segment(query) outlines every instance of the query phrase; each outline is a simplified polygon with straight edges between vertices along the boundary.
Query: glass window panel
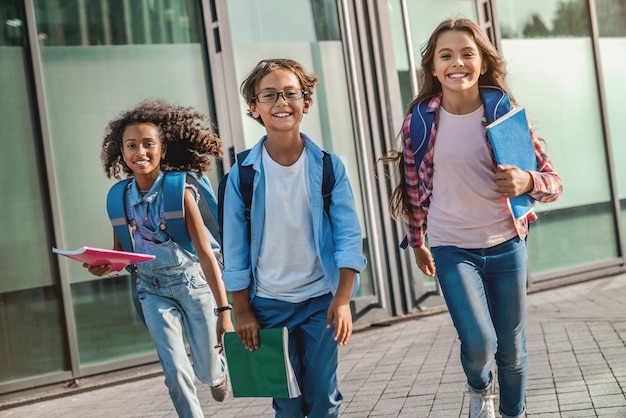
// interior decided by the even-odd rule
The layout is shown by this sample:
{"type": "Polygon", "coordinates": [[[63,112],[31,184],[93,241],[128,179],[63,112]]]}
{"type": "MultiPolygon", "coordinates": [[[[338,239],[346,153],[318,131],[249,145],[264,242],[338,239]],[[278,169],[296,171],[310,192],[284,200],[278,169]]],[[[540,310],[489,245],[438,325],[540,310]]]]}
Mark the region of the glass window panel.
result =
{"type": "Polygon", "coordinates": [[[589,34],[585,1],[559,1],[531,0],[523,2],[498,1],[498,8],[502,37],[502,46],[509,73],[508,81],[517,101],[525,107],[538,135],[546,140],[547,151],[563,181],[565,192],[559,201],[548,205],[536,204],[539,220],[533,225],[529,240],[529,258],[531,269],[534,273],[609,259],[616,256],[616,244],[611,211],[609,187],[604,152],[604,145],[591,40],[589,34]],[[593,167],[593,170],[581,170],[581,167],[593,167]]]}
{"type": "MultiPolygon", "coordinates": [[[[53,158],[55,168],[63,244],[70,249],[86,245],[111,248],[113,235],[105,206],[106,193],[114,181],[107,179],[100,161],[101,141],[108,121],[148,97],[154,97],[189,106],[211,115],[204,48],[201,42],[199,1],[86,1],[82,0],[50,1],[39,0],[35,2],[53,158]]],[[[117,278],[95,278],[74,261],[63,258],[58,261],[66,264],[72,293],[81,364],[103,362],[122,356],[144,352],[152,348],[147,331],[136,319],[130,298],[130,277],[126,273],[117,278]]]]}
{"type": "MultiPolygon", "coordinates": [[[[322,146],[340,156],[345,165],[354,193],[361,225],[365,226],[359,178],[356,145],[351,122],[352,118],[347,81],[347,71],[343,57],[343,49],[340,34],[336,2],[328,0],[266,0],[262,2],[250,0],[227,1],[233,42],[237,79],[241,82],[258,61],[267,58],[286,57],[297,60],[308,70],[313,72],[319,77],[313,97],[314,103],[309,112],[302,121],[301,130],[322,146]]],[[[245,114],[248,106],[240,96],[246,146],[251,148],[265,133],[263,127],[245,114]]],[[[374,295],[374,287],[370,265],[361,276],[361,287],[358,296],[374,295]]],[[[368,257],[367,233],[363,230],[365,256],[368,257]]]]}
{"type": "MultiPolygon", "coordinates": [[[[621,203],[621,212],[622,232],[626,234],[626,162],[623,158],[626,154],[626,121],[624,109],[624,87],[623,74],[626,67],[626,1],[622,0],[595,1],[596,13],[598,17],[600,37],[599,41],[601,62],[608,116],[608,129],[610,134],[615,173],[614,177],[617,181],[618,197],[621,203]]],[[[622,239],[626,242],[626,235],[622,239]]]]}
{"type": "Polygon", "coordinates": [[[41,287],[37,288],[12,292],[0,293],[0,361],[0,382],[8,382],[16,380],[68,369],[65,340],[66,331],[62,324],[62,309],[58,287],[41,287]]]}
{"type": "Polygon", "coordinates": [[[96,280],[79,283],[72,285],[72,297],[75,316],[81,319],[76,322],[81,364],[99,363],[104,359],[112,359],[127,355],[150,351],[153,347],[152,341],[147,336],[144,326],[135,311],[131,298],[130,281],[128,275],[102,280],[96,280]]]}
{"type": "Polygon", "coordinates": [[[27,59],[24,16],[19,1],[3,1],[0,10],[0,87],[0,113],[2,117],[2,151],[0,155],[0,164],[4,175],[0,176],[0,193],[2,200],[0,207],[0,226],[2,233],[0,244],[0,344],[0,383],[66,369],[64,354],[64,331],[62,325],[62,311],[56,278],[51,273],[54,269],[48,244],[46,198],[41,179],[45,179],[45,167],[41,162],[37,138],[33,125],[32,104],[29,100],[31,92],[25,77],[31,72],[26,65],[27,59]]]}

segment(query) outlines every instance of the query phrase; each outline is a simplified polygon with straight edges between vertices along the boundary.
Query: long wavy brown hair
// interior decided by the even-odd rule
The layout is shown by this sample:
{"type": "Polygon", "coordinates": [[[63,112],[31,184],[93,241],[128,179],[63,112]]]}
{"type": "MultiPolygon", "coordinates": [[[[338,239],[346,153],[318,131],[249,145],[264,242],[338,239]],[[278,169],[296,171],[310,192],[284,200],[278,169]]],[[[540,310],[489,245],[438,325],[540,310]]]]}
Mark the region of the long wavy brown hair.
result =
{"type": "MultiPolygon", "coordinates": [[[[440,23],[434,31],[421,51],[421,66],[418,72],[418,79],[419,91],[416,97],[409,104],[406,115],[410,114],[417,103],[432,98],[442,92],[442,86],[438,79],[432,75],[434,67],[435,54],[437,42],[441,34],[448,31],[460,31],[465,32],[473,38],[481,55],[482,61],[488,66],[485,74],[481,75],[478,82],[479,86],[495,86],[505,91],[513,102],[514,100],[505,82],[505,63],[486,35],[478,25],[469,19],[461,18],[446,20],[440,23]]],[[[400,180],[398,185],[393,191],[390,197],[389,209],[392,218],[396,220],[403,216],[409,215],[407,190],[402,148],[398,150],[393,150],[379,160],[387,164],[397,164],[400,180]]]]}
{"type": "Polygon", "coordinates": [[[222,158],[221,141],[215,133],[208,117],[193,108],[169,103],[161,99],[147,99],[131,109],[121,112],[118,117],[110,121],[107,126],[102,144],[101,158],[107,177],[121,179],[121,172],[127,177],[133,177],[133,172],[125,163],[122,156],[122,139],[125,129],[129,126],[142,123],[148,123],[154,125],[159,131],[162,146],[167,150],[166,156],[161,162],[161,171],[183,171],[194,172],[201,176],[203,172],[208,171],[211,165],[211,157],[222,158]]]}

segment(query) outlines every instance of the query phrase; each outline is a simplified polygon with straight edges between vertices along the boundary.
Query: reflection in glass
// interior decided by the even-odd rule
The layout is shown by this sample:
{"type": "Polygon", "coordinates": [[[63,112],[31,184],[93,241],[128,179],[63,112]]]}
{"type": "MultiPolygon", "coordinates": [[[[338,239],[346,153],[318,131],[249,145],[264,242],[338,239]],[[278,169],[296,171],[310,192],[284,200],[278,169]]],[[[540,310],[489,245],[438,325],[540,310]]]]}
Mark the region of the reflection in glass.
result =
{"type": "Polygon", "coordinates": [[[524,106],[537,134],[545,139],[547,151],[563,181],[565,192],[559,201],[546,205],[536,204],[540,220],[532,225],[529,240],[529,262],[532,273],[536,273],[610,259],[616,256],[616,245],[610,201],[610,194],[605,157],[605,150],[593,55],[586,5],[583,1],[533,1],[520,2],[498,1],[498,9],[502,38],[502,52],[506,60],[511,89],[518,103],[524,106]],[[581,167],[594,167],[594,170],[581,170],[581,167]]]}
{"type": "Polygon", "coordinates": [[[99,1],[66,0],[62,1],[36,1],[36,9],[40,43],[45,46],[111,45],[199,43],[201,34],[198,2],[194,0],[135,1],[99,1]]]}
{"type": "Polygon", "coordinates": [[[571,1],[547,2],[538,3],[530,1],[520,4],[509,5],[502,10],[498,9],[501,20],[501,38],[532,38],[588,36],[590,32],[588,22],[586,0],[569,0],[571,1]],[[508,13],[507,19],[504,19],[504,13],[508,13]]]}

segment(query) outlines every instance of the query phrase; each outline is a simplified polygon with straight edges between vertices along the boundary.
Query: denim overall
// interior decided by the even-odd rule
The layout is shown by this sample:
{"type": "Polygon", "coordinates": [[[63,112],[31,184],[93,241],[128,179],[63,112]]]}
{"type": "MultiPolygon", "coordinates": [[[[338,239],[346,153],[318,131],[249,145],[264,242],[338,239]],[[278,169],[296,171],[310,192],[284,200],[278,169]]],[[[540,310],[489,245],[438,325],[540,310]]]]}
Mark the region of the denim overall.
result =
{"type": "Polygon", "coordinates": [[[138,264],[137,292],[145,317],[145,322],[155,346],[165,377],[165,382],[179,417],[204,417],[197,395],[194,380],[195,375],[201,382],[216,387],[225,378],[224,361],[215,348],[217,344],[215,306],[215,301],[196,256],[188,252],[171,240],[163,229],[163,208],[161,196],[162,175],[155,183],[147,196],[142,199],[135,186],[130,188],[126,203],[133,234],[135,251],[157,256],[154,260],[138,264]],[[183,329],[189,343],[192,362],[188,357],[183,336],[183,329]]]}

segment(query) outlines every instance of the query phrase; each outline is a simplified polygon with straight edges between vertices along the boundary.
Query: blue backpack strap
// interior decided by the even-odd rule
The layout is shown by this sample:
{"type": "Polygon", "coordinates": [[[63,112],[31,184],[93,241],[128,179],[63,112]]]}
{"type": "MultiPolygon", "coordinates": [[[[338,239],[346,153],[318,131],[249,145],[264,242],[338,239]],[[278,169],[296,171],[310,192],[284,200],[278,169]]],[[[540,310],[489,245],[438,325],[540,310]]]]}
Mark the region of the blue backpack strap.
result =
{"type": "MultiPolygon", "coordinates": [[[[116,236],[124,251],[131,252],[134,250],[128,224],[129,222],[126,210],[126,205],[125,196],[132,179],[125,179],[112,186],[107,195],[107,211],[116,236]]],[[[133,304],[140,319],[145,325],[145,320],[141,304],[138,298],[136,286],[136,281],[137,277],[135,264],[127,267],[127,269],[130,273],[131,277],[131,287],[133,304]]]]}
{"type": "Polygon", "coordinates": [[[253,187],[255,172],[252,165],[242,165],[250,150],[248,149],[237,154],[237,162],[239,166],[239,186],[244,204],[244,215],[247,225],[247,237],[249,244],[251,241],[251,226],[250,222],[252,201],[253,197],[253,187]]]}
{"type": "Polygon", "coordinates": [[[166,227],[165,232],[178,244],[186,250],[192,253],[196,253],[185,223],[184,208],[184,196],[185,182],[187,173],[183,172],[166,172],[163,181],[163,199],[164,219],[166,227]]]}
{"type": "Polygon", "coordinates": [[[509,96],[500,88],[489,86],[480,87],[480,92],[485,108],[485,113],[487,118],[487,122],[490,123],[503,116],[511,110],[511,104],[509,96]]]}
{"type": "Polygon", "coordinates": [[[324,204],[324,209],[326,213],[330,219],[330,207],[332,200],[332,191],[334,187],[335,183],[335,178],[331,155],[328,151],[324,151],[323,162],[323,172],[322,189],[322,193],[324,204]]]}
{"type": "Polygon", "coordinates": [[[132,179],[126,179],[118,182],[112,186],[107,195],[107,211],[116,236],[121,245],[123,250],[129,252],[133,252],[133,246],[131,236],[128,227],[128,217],[126,213],[125,196],[132,179]]]}
{"type": "MultiPolygon", "coordinates": [[[[255,172],[252,165],[242,165],[250,150],[248,149],[237,154],[237,163],[239,167],[239,187],[244,205],[244,215],[247,225],[247,237],[249,243],[251,240],[251,227],[250,222],[255,172]]],[[[331,155],[328,151],[324,151],[323,164],[322,194],[324,202],[324,210],[329,216],[330,207],[332,200],[332,193],[335,183],[335,178],[331,155]]],[[[218,192],[218,215],[220,230],[220,234],[223,230],[223,205],[224,195],[228,173],[220,181],[218,192]]]]}
{"type": "MultiPolygon", "coordinates": [[[[411,146],[414,158],[415,167],[418,170],[426,154],[430,140],[431,133],[435,118],[435,112],[427,112],[430,99],[425,99],[416,104],[412,110],[412,115],[410,125],[411,146]]],[[[405,249],[408,247],[408,240],[406,235],[400,245],[400,248],[405,249]]]]}
{"type": "MultiPolygon", "coordinates": [[[[239,187],[244,204],[244,214],[248,227],[248,242],[250,242],[250,215],[253,191],[254,171],[251,165],[247,166],[243,166],[241,163],[247,156],[250,150],[248,149],[237,154],[236,159],[239,168],[240,176],[239,187]]],[[[229,173],[225,173],[220,181],[218,189],[217,207],[220,241],[223,241],[224,199],[225,192],[228,176],[229,173]]]]}
{"type": "Polygon", "coordinates": [[[219,233],[220,241],[223,242],[223,221],[224,217],[223,214],[224,208],[223,210],[225,190],[227,182],[228,177],[228,173],[224,174],[219,183],[218,190],[218,196],[217,198],[218,202],[217,207],[218,219],[219,233]]]}
{"type": "Polygon", "coordinates": [[[204,223],[210,233],[221,247],[221,242],[218,222],[216,217],[217,209],[217,201],[210,183],[208,179],[204,176],[199,177],[194,173],[186,173],[186,183],[192,185],[196,188],[198,193],[197,200],[197,204],[201,214],[204,223]]]}
{"type": "Polygon", "coordinates": [[[416,169],[418,169],[425,156],[429,144],[432,127],[435,120],[435,113],[427,111],[430,99],[427,99],[420,102],[413,107],[411,121],[410,132],[412,152],[413,152],[416,169]]]}

